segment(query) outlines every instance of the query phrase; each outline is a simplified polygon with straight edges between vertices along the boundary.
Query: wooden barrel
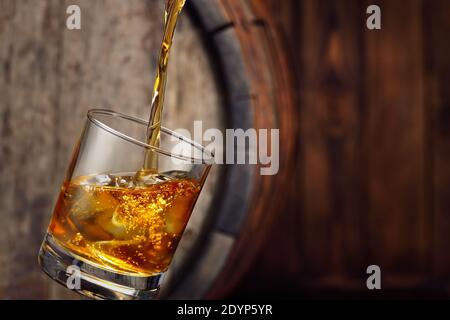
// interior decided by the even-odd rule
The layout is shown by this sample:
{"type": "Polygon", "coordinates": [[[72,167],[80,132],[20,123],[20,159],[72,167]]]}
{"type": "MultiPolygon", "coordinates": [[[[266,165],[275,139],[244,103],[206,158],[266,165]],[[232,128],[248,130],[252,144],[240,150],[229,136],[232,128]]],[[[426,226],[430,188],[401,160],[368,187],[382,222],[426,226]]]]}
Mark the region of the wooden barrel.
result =
{"type": "MultiPolygon", "coordinates": [[[[0,233],[0,264],[5,275],[0,280],[0,298],[77,298],[74,294],[55,285],[40,272],[36,259],[38,248],[49,220],[56,195],[67,165],[71,149],[81,129],[87,110],[94,107],[110,108],[128,114],[147,117],[159,45],[162,34],[162,15],[164,4],[162,0],[103,1],[76,0],[55,2],[45,0],[30,6],[26,1],[4,1],[0,6],[0,65],[4,66],[0,84],[1,139],[0,183],[9,186],[0,195],[2,205],[0,233]],[[82,15],[82,29],[69,31],[65,27],[66,9],[69,4],[79,4],[82,15]]],[[[280,172],[274,176],[261,176],[257,165],[218,165],[213,169],[181,242],[162,289],[162,296],[170,298],[215,298],[225,296],[244,276],[264,240],[269,236],[271,224],[283,211],[285,203],[282,188],[294,166],[294,140],[290,138],[295,135],[294,98],[291,74],[279,32],[260,1],[212,0],[189,0],[178,27],[170,63],[164,122],[167,127],[192,129],[194,120],[202,120],[204,128],[280,128],[280,172]]]]}

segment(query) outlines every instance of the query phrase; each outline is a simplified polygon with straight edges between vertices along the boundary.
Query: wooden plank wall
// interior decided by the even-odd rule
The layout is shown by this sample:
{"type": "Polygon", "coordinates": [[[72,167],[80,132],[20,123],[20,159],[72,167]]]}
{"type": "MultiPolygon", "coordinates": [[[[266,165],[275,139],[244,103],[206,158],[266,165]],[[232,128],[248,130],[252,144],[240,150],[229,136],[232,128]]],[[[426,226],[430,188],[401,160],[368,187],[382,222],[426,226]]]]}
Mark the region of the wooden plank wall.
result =
{"type": "Polygon", "coordinates": [[[374,1],[330,0],[266,1],[290,43],[292,63],[296,69],[300,111],[298,120],[302,129],[301,136],[297,137],[299,170],[293,173],[291,188],[297,190],[297,197],[290,200],[290,217],[278,222],[251,272],[235,293],[239,296],[254,296],[256,291],[263,296],[325,296],[370,294],[366,288],[366,266],[377,263],[382,269],[383,291],[385,295],[413,297],[447,296],[450,280],[450,166],[450,47],[448,43],[450,2],[443,0],[374,1]],[[366,28],[366,7],[376,3],[382,8],[382,31],[371,31],[366,28]],[[296,241],[285,241],[287,233],[296,233],[296,241]]]}
{"type": "MultiPolygon", "coordinates": [[[[282,0],[265,0],[287,39],[297,82],[300,134],[292,137],[297,146],[296,159],[298,166],[286,188],[287,209],[274,224],[270,235],[252,268],[232,296],[273,296],[277,297],[381,294],[367,291],[365,268],[372,263],[382,267],[383,295],[420,297],[447,296],[450,285],[450,61],[449,0],[282,0]],[[366,9],[369,4],[379,4],[382,9],[382,31],[368,31],[365,27],[366,9]]],[[[122,111],[145,114],[151,75],[138,77],[144,67],[152,69],[147,57],[157,50],[157,41],[148,41],[161,25],[141,1],[110,1],[108,12],[98,2],[83,0],[83,5],[89,7],[85,21],[95,26],[96,41],[89,41],[91,47],[82,45],[86,41],[58,27],[64,23],[59,14],[70,1],[47,0],[18,2],[3,0],[0,4],[0,65],[2,69],[0,80],[0,150],[1,214],[3,222],[0,228],[0,298],[58,298],[75,296],[49,282],[36,265],[35,258],[67,160],[70,149],[82,123],[82,117],[92,101],[102,106],[124,106],[122,111]],[[122,34],[134,34],[118,42],[102,36],[111,27],[116,37],[122,34]],[[118,62],[114,74],[108,72],[113,61],[118,62]],[[118,16],[118,6],[124,6],[124,16],[118,16]],[[111,20],[95,18],[110,14],[111,20]],[[37,127],[45,127],[47,131],[31,130],[37,127]],[[61,71],[67,69],[74,71],[66,74],[61,71]]],[[[176,106],[182,102],[207,106],[214,104],[217,96],[211,94],[210,101],[198,93],[208,84],[201,81],[178,83],[176,93],[196,92],[177,101],[178,94],[168,98],[176,106]]],[[[198,44],[193,31],[186,31],[183,46],[198,44]]],[[[187,67],[188,55],[174,57],[174,64],[187,67]]],[[[203,55],[201,48],[194,54],[203,55]]]]}
{"type": "Polygon", "coordinates": [[[424,46],[428,49],[425,58],[426,95],[425,102],[427,106],[427,114],[428,126],[427,141],[429,153],[429,182],[433,191],[429,194],[430,206],[433,213],[434,224],[433,243],[433,256],[434,270],[439,280],[448,280],[450,272],[450,257],[448,253],[450,240],[450,172],[449,168],[450,160],[450,46],[448,40],[450,28],[450,20],[448,16],[450,9],[450,3],[444,0],[428,1],[425,7],[424,34],[424,46]]]}
{"type": "MultiPolygon", "coordinates": [[[[81,298],[52,281],[41,270],[37,262],[37,254],[52,213],[52,209],[70,157],[71,151],[81,131],[87,110],[96,107],[107,108],[143,118],[147,117],[161,36],[164,1],[156,0],[38,0],[0,0],[0,238],[0,299],[42,299],[81,298]],[[82,31],[70,31],[65,28],[66,8],[74,3],[82,8],[82,31]]],[[[225,125],[221,112],[222,94],[220,84],[215,79],[213,68],[200,32],[187,15],[183,15],[177,27],[177,35],[171,60],[164,123],[169,128],[192,128],[194,120],[203,119],[205,128],[220,128],[225,125]]],[[[180,258],[191,246],[203,223],[216,187],[220,169],[214,167],[196,208],[178,254],[180,258]]]]}

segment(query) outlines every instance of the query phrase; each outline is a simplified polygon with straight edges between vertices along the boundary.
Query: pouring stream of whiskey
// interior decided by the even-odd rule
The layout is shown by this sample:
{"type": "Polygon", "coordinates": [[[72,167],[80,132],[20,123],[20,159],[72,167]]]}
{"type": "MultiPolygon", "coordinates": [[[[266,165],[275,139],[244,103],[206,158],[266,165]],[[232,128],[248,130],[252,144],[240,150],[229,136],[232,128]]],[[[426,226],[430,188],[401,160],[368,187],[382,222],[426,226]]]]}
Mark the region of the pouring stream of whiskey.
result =
{"type": "MultiPolygon", "coordinates": [[[[143,169],[137,172],[124,172],[76,177],[64,183],[57,203],[49,230],[53,238],[66,249],[92,263],[96,267],[123,275],[150,277],[165,272],[169,266],[201,189],[202,182],[189,178],[189,172],[174,170],[158,173],[158,162],[157,153],[147,150],[143,169]]],[[[164,38],[161,47],[159,62],[154,88],[149,125],[147,130],[148,144],[159,148],[161,122],[167,73],[168,58],[178,17],[186,0],[168,0],[166,5],[164,38]]]]}
{"type": "MultiPolygon", "coordinates": [[[[185,3],[185,0],[167,0],[165,12],[165,22],[164,35],[160,50],[160,54],[159,59],[156,77],[154,84],[149,124],[147,131],[147,136],[148,144],[155,147],[159,147],[160,141],[160,132],[162,115],[167,77],[167,71],[169,56],[173,38],[179,15],[185,3]]],[[[154,171],[156,172],[158,159],[156,153],[148,149],[144,163],[144,171],[154,171]]]]}

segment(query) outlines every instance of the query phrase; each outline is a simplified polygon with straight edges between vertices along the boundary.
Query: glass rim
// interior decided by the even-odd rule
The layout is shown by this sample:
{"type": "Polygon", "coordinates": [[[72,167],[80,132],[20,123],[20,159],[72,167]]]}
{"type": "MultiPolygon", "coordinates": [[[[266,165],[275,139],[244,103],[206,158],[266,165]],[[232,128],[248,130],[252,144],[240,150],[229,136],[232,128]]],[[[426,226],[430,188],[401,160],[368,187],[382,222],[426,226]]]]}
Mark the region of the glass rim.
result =
{"type": "Polygon", "coordinates": [[[141,147],[148,149],[166,156],[171,157],[190,162],[189,163],[210,165],[214,164],[214,154],[206,149],[200,144],[185,137],[165,127],[161,126],[161,131],[182,141],[201,151],[202,155],[201,159],[194,157],[190,157],[182,155],[174,154],[158,147],[153,146],[147,143],[131,137],[115,129],[96,118],[95,115],[106,115],[131,121],[148,127],[149,122],[137,117],[126,115],[112,110],[106,109],[94,108],[87,111],[87,119],[95,125],[113,135],[141,147]],[[207,159],[203,158],[206,154],[207,159]]]}

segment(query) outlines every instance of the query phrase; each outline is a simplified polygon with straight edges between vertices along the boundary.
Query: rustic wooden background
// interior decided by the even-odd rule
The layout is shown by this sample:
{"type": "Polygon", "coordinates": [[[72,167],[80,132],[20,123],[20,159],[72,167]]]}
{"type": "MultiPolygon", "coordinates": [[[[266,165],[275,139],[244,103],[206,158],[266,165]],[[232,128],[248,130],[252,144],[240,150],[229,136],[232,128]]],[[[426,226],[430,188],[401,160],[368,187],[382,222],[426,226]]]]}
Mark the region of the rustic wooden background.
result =
{"type": "MultiPolygon", "coordinates": [[[[0,299],[40,299],[81,298],[46,278],[37,263],[37,254],[71,155],[71,151],[83,127],[87,110],[96,107],[110,109],[147,119],[162,32],[162,20],[165,2],[160,0],[39,0],[0,0],[0,245],[0,299]],[[67,30],[65,26],[66,9],[69,4],[78,4],[82,9],[82,28],[80,32],[67,30]]],[[[164,114],[164,122],[166,127],[192,129],[194,120],[203,120],[205,128],[224,128],[224,121],[221,90],[199,30],[187,16],[183,15],[180,20],[172,54],[164,114]]],[[[221,168],[214,167],[209,177],[178,250],[174,266],[188,253],[202,227],[214,193],[218,186],[217,177],[221,168]]]]}
{"type": "MultiPolygon", "coordinates": [[[[450,289],[450,98],[450,18],[450,2],[446,0],[282,0],[260,0],[265,2],[282,28],[291,58],[289,62],[296,77],[299,134],[292,137],[297,147],[296,160],[298,164],[285,188],[289,210],[281,213],[251,268],[230,297],[293,297],[306,296],[447,297],[450,289]],[[378,264],[382,270],[382,292],[368,292],[365,286],[367,265],[378,264]],[[382,9],[382,31],[370,31],[365,28],[366,7],[377,3],[382,9]]],[[[151,10],[162,1],[103,1],[79,0],[89,7],[85,21],[97,21],[88,42],[61,28],[58,12],[74,1],[46,0],[0,0],[0,202],[0,298],[75,297],[50,283],[35,265],[35,255],[68,159],[69,150],[80,128],[82,116],[91,102],[144,116],[149,99],[148,84],[152,81],[154,57],[159,41],[151,38],[160,31],[159,17],[151,10]],[[42,153],[43,147],[53,151],[46,156],[42,153]],[[111,62],[123,61],[112,69],[111,62]],[[71,74],[61,74],[66,69],[72,70],[71,74]]],[[[183,81],[183,74],[210,70],[203,48],[187,20],[181,26],[178,36],[189,49],[172,60],[180,68],[168,104],[198,105],[201,112],[209,111],[211,122],[220,125],[223,115],[207,106],[220,104],[219,92],[206,96],[197,93],[206,87],[212,92],[219,91],[208,75],[183,81]],[[199,64],[189,64],[193,54],[199,64]]]]}
{"type": "Polygon", "coordinates": [[[289,42],[297,77],[300,135],[296,137],[298,168],[292,175],[292,183],[285,188],[290,191],[290,213],[279,220],[252,270],[237,290],[238,296],[252,297],[257,296],[291,297],[302,296],[388,296],[419,297],[448,296],[450,287],[450,51],[448,38],[450,31],[450,2],[445,0],[372,1],[332,0],[266,0],[289,42]],[[369,292],[366,288],[366,266],[377,263],[382,269],[382,292],[369,292]],[[382,10],[382,31],[369,31],[365,27],[367,5],[378,4],[382,10]]]}

